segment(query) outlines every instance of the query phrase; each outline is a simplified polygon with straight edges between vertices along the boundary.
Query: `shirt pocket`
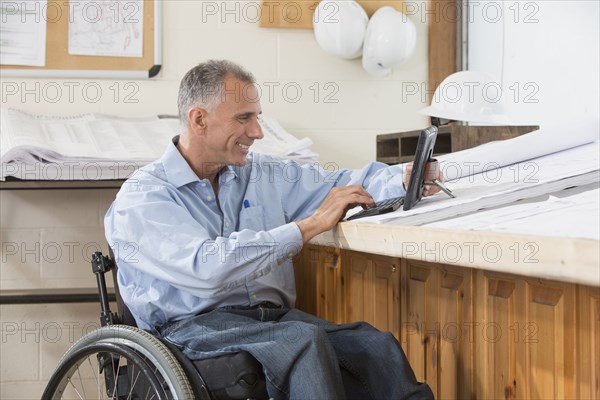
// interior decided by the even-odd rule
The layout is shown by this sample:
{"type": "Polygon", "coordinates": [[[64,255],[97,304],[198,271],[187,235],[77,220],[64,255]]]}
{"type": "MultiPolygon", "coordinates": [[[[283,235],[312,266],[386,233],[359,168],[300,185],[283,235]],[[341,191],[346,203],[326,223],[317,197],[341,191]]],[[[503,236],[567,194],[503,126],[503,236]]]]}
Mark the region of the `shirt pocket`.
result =
{"type": "Polygon", "coordinates": [[[266,230],[265,215],[264,208],[260,205],[256,205],[258,206],[253,206],[242,209],[240,213],[239,226],[239,230],[248,229],[254,231],[262,231],[266,230]]]}

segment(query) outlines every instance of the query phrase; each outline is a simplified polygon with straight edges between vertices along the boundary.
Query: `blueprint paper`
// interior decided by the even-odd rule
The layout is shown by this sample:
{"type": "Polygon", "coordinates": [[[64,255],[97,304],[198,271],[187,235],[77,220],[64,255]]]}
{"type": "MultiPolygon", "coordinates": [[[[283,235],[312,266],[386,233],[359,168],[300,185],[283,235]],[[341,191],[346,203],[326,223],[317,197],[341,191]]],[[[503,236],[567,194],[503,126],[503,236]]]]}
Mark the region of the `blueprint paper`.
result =
{"type": "MultiPolygon", "coordinates": [[[[40,115],[33,115],[16,109],[2,108],[0,123],[0,182],[8,177],[29,180],[80,180],[125,179],[140,167],[160,157],[170,140],[180,132],[179,120],[175,118],[160,118],[155,115],[144,117],[124,117],[101,114],[87,114],[65,117],[55,117],[40,115]]],[[[300,163],[314,163],[316,155],[310,149],[310,140],[299,140],[285,130],[274,119],[268,119],[270,128],[264,130],[266,140],[280,144],[271,146],[272,153],[266,153],[280,158],[293,159],[300,163]]],[[[261,116],[261,126],[266,127],[265,122],[261,116]]]]}
{"type": "Polygon", "coordinates": [[[485,211],[481,211],[459,217],[431,223],[424,225],[433,228],[442,228],[458,230],[468,230],[501,232],[564,237],[582,238],[600,240],[600,190],[598,182],[591,184],[556,192],[485,211]]]}
{"type": "Polygon", "coordinates": [[[94,0],[78,0],[70,2],[69,13],[68,53],[74,55],[103,56],[138,57],[143,57],[143,24],[144,6],[142,0],[114,0],[106,2],[101,2],[94,0]]]}
{"type": "Polygon", "coordinates": [[[545,127],[533,132],[507,140],[490,142],[474,148],[447,154],[437,157],[446,180],[451,182],[459,178],[518,163],[579,146],[600,140],[600,122],[596,117],[585,120],[569,121],[559,125],[545,127]]]}
{"type": "Polygon", "coordinates": [[[0,0],[0,64],[5,65],[40,66],[45,66],[46,46],[46,18],[41,17],[41,10],[47,1],[30,1],[26,3],[4,0],[0,0]]]}
{"type": "Polygon", "coordinates": [[[418,205],[409,211],[398,210],[394,212],[360,219],[355,223],[380,223],[410,225],[421,225],[474,212],[480,210],[512,203],[516,201],[562,190],[571,187],[589,184],[600,181],[600,142],[595,142],[513,165],[464,177],[447,184],[457,198],[448,198],[443,192],[423,199],[418,205]]]}

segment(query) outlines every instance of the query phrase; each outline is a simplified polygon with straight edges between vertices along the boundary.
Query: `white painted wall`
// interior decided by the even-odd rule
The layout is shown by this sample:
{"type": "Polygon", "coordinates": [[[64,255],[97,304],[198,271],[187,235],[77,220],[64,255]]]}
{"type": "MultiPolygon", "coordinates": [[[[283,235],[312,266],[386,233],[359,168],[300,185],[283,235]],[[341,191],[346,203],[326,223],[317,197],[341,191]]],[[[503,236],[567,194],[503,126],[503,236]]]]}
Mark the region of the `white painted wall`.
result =
{"type": "MultiPolygon", "coordinates": [[[[129,116],[177,112],[176,97],[180,78],[193,65],[211,58],[228,58],[250,68],[264,89],[262,105],[265,115],[277,118],[293,135],[311,137],[322,164],[333,162],[343,167],[359,167],[375,158],[375,138],[377,134],[417,129],[426,125],[426,118],[414,112],[424,106],[427,71],[427,28],[418,3],[412,18],[417,26],[418,40],[416,52],[408,63],[396,69],[391,77],[374,79],[363,71],[359,60],[349,61],[337,59],[321,50],[314,39],[312,30],[262,29],[255,22],[242,19],[245,1],[208,2],[185,0],[165,0],[163,4],[164,20],[164,53],[163,68],[159,76],[150,80],[2,79],[2,105],[19,108],[36,114],[61,115],[95,112],[129,116]],[[217,6],[217,14],[206,14],[207,5],[217,6]],[[302,93],[298,98],[295,91],[298,87],[302,93]],[[232,13],[225,13],[224,4],[232,13]]],[[[95,287],[86,250],[99,246],[105,251],[102,217],[115,194],[114,190],[88,191],[0,191],[1,230],[0,289],[50,287],[95,287]]],[[[60,356],[90,325],[98,322],[97,305],[61,305],[36,306],[1,306],[0,399],[37,399],[60,356]]]]}
{"type": "Polygon", "coordinates": [[[531,123],[543,126],[564,125],[581,118],[598,120],[600,105],[600,65],[599,61],[600,43],[600,2],[583,0],[509,1],[469,0],[469,9],[472,13],[469,26],[468,69],[488,72],[500,79],[507,112],[516,123],[527,124],[531,123]]]}

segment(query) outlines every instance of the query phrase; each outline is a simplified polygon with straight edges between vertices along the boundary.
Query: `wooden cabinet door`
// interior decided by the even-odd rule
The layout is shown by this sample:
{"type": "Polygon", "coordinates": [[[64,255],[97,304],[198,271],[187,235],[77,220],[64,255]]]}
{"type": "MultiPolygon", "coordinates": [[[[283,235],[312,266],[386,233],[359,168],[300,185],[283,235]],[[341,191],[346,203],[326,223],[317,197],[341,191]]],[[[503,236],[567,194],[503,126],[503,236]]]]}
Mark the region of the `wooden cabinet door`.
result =
{"type": "Polygon", "coordinates": [[[399,302],[400,294],[400,273],[399,269],[400,263],[398,258],[380,256],[350,251],[343,251],[342,256],[346,309],[345,322],[365,321],[382,331],[389,331],[399,339],[400,306],[399,302]]]}
{"type": "Polygon", "coordinates": [[[295,307],[309,314],[317,315],[317,275],[319,268],[319,260],[322,247],[318,246],[306,245],[298,255],[293,259],[296,288],[296,294],[297,294],[295,307]]]}
{"type": "Polygon", "coordinates": [[[402,260],[401,333],[401,342],[418,380],[427,382],[433,390],[436,398],[472,398],[473,362],[473,352],[472,287],[472,272],[468,269],[415,261],[402,260]]]}
{"type": "Polygon", "coordinates": [[[343,295],[344,289],[343,284],[340,249],[334,248],[322,248],[319,254],[316,288],[317,296],[317,316],[328,321],[335,323],[343,323],[344,317],[345,300],[343,295]]]}
{"type": "Polygon", "coordinates": [[[301,252],[294,259],[294,267],[297,293],[296,308],[334,323],[342,323],[344,318],[344,311],[345,305],[344,300],[340,249],[311,245],[306,245],[301,252]]]}
{"type": "Polygon", "coordinates": [[[507,275],[480,272],[477,278],[478,293],[475,308],[477,327],[475,336],[476,344],[477,397],[502,398],[576,398],[576,368],[575,364],[576,338],[576,294],[575,285],[512,277],[507,275]]]}
{"type": "Polygon", "coordinates": [[[578,389],[577,398],[582,399],[600,399],[600,287],[578,287],[577,328],[578,333],[576,354],[578,359],[578,389]]]}
{"type": "Polygon", "coordinates": [[[490,277],[480,272],[477,277],[477,299],[475,303],[475,326],[474,332],[475,340],[476,390],[478,398],[526,398],[526,392],[525,381],[521,378],[525,373],[521,364],[517,362],[517,355],[526,353],[524,343],[528,339],[526,330],[530,329],[525,316],[526,301],[524,291],[524,283],[504,276],[490,277]],[[523,338],[518,337],[523,333],[523,338]]]}

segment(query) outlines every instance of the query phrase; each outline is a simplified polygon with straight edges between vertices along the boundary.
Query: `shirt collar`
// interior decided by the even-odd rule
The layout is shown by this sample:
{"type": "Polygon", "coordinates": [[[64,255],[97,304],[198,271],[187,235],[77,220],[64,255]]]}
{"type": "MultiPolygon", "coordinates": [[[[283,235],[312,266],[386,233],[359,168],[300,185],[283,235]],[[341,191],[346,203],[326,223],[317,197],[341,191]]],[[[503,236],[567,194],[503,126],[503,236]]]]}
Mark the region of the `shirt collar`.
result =
{"type": "MultiPolygon", "coordinates": [[[[201,181],[178,150],[176,146],[179,140],[179,134],[178,136],[173,137],[161,159],[165,172],[168,181],[177,187],[183,186],[192,182],[201,181]]],[[[220,173],[222,183],[237,177],[237,174],[231,166],[225,166],[220,173]]]]}

